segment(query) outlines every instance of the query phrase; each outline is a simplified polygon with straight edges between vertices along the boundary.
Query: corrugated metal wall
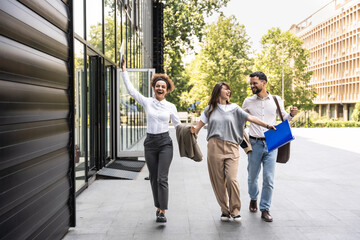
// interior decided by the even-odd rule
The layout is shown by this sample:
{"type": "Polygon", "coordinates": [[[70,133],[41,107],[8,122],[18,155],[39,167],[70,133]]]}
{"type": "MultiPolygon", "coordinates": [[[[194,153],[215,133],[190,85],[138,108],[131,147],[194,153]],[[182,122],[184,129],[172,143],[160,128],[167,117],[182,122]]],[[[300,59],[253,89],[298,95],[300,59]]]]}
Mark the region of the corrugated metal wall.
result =
{"type": "Polygon", "coordinates": [[[71,1],[62,0],[0,0],[0,195],[0,239],[60,239],[75,222],[74,164],[73,157],[73,55],[72,51],[73,39],[71,19],[72,13],[71,1]]]}
{"type": "Polygon", "coordinates": [[[152,31],[153,37],[153,66],[156,70],[157,73],[164,73],[164,40],[163,21],[163,17],[164,3],[158,0],[156,0],[153,4],[153,33],[152,31]]]}

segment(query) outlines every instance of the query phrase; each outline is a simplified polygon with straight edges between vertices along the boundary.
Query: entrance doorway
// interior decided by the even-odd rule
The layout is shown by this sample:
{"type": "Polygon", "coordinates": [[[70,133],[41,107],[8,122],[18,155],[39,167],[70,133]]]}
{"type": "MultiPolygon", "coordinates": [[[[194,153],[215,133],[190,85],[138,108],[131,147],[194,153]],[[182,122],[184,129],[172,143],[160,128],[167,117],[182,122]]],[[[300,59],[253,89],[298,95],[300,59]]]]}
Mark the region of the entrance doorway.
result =
{"type": "Polygon", "coordinates": [[[87,60],[87,101],[87,120],[88,125],[87,132],[88,147],[87,152],[88,152],[87,173],[87,179],[93,177],[96,172],[96,166],[100,159],[99,152],[99,148],[100,116],[99,118],[100,100],[99,92],[102,75],[102,59],[97,55],[92,56],[88,55],[87,60]]]}

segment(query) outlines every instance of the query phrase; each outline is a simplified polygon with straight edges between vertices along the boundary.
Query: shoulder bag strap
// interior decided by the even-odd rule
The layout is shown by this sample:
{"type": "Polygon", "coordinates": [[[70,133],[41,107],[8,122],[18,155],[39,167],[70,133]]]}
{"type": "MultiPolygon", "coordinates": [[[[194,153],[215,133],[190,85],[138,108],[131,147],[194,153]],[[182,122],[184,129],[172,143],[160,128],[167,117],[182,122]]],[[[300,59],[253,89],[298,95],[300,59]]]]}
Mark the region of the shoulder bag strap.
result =
{"type": "Polygon", "coordinates": [[[276,104],[278,113],[282,122],[284,121],[280,108],[278,101],[276,97],[276,96],[273,95],[273,98],[276,104]]]}

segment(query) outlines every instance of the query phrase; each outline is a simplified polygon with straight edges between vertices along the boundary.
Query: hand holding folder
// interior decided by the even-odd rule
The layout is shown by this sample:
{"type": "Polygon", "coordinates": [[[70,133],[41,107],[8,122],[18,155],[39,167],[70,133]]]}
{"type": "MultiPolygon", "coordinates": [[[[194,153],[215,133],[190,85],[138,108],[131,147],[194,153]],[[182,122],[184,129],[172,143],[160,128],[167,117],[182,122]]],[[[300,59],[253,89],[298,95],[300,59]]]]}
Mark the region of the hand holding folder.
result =
{"type": "Polygon", "coordinates": [[[280,147],[295,139],[291,131],[290,125],[288,120],[286,120],[275,126],[277,130],[270,129],[264,133],[268,150],[269,151],[271,151],[280,147]]]}

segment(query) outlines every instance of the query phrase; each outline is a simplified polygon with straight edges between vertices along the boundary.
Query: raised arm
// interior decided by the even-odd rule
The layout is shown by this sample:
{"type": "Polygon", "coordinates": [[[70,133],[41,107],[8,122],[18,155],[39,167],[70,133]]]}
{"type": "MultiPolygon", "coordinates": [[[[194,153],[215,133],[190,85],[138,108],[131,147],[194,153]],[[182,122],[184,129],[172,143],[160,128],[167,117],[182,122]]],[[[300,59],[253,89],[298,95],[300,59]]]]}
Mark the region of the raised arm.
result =
{"type": "Polygon", "coordinates": [[[249,114],[247,120],[253,123],[266,128],[268,129],[272,129],[276,130],[275,126],[273,125],[269,125],[258,118],[249,114]]]}
{"type": "MultiPolygon", "coordinates": [[[[279,104],[281,112],[282,115],[284,120],[288,120],[291,121],[293,117],[297,114],[298,110],[297,107],[291,107],[290,112],[291,113],[287,113],[284,107],[284,101],[280,98],[277,97],[279,104]]],[[[279,116],[278,112],[277,113],[279,116]]]]}
{"type": "Polygon", "coordinates": [[[128,93],[141,105],[144,106],[145,103],[147,98],[143,96],[143,95],[136,90],[132,84],[129,79],[128,72],[126,71],[125,60],[123,63],[122,71],[121,75],[128,93]]]}

